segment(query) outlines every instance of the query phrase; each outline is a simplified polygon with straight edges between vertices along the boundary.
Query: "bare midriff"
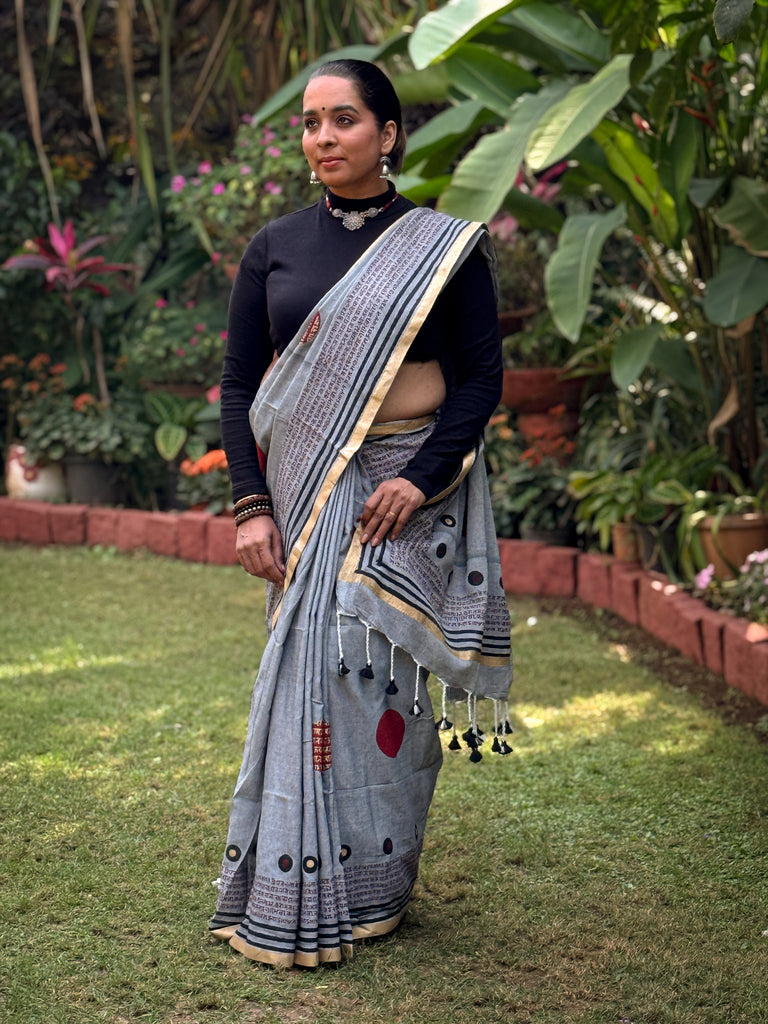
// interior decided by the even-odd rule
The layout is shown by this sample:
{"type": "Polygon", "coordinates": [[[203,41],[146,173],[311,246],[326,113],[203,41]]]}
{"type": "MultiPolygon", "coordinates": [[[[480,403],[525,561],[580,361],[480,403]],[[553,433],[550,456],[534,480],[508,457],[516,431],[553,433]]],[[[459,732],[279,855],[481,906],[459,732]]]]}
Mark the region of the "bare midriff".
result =
{"type": "MultiPolygon", "coordinates": [[[[424,362],[404,362],[398,371],[386,396],[383,401],[375,418],[375,422],[388,422],[416,418],[435,412],[443,403],[446,397],[446,385],[438,359],[424,362]]],[[[262,378],[262,383],[266,380],[278,359],[277,353],[262,378]]]]}
{"type": "Polygon", "coordinates": [[[375,418],[375,422],[389,422],[420,417],[436,411],[446,398],[446,385],[438,359],[424,362],[404,362],[398,371],[386,396],[383,401],[375,418]]]}

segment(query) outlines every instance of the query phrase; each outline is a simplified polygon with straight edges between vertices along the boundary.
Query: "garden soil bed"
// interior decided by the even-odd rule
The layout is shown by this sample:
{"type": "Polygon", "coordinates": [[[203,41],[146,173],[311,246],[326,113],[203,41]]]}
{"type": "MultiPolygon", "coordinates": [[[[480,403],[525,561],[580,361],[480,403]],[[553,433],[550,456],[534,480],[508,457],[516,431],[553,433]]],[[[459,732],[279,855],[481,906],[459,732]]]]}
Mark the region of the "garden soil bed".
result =
{"type": "Polygon", "coordinates": [[[726,683],[723,677],[697,664],[653,637],[640,626],[631,625],[618,615],[601,608],[596,608],[576,598],[538,597],[537,601],[543,612],[553,615],[565,615],[590,624],[602,641],[624,645],[634,661],[647,668],[670,686],[696,695],[704,706],[716,712],[726,723],[750,727],[763,742],[768,743],[768,710],[765,705],[726,683]]]}

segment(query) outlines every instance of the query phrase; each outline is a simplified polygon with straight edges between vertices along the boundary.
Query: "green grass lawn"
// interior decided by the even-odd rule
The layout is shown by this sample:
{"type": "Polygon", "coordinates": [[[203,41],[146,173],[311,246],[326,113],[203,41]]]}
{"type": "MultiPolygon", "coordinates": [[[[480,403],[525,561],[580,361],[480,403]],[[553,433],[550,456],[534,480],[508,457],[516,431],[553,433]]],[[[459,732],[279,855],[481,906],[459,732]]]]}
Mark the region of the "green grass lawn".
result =
{"type": "Polygon", "coordinates": [[[476,766],[462,753],[447,752],[431,814],[417,896],[398,934],[360,948],[350,964],[335,970],[277,972],[246,960],[206,933],[226,830],[228,801],[239,765],[254,672],[264,636],[262,586],[238,570],[88,549],[34,548],[0,547],[0,1021],[16,1024],[80,1024],[84,1022],[399,1024],[619,1024],[761,1024],[768,1019],[768,749],[755,730],[726,723],[694,694],[661,681],[619,633],[612,637],[596,621],[543,611],[532,601],[515,601],[515,753],[506,759],[488,755],[476,766]]]}

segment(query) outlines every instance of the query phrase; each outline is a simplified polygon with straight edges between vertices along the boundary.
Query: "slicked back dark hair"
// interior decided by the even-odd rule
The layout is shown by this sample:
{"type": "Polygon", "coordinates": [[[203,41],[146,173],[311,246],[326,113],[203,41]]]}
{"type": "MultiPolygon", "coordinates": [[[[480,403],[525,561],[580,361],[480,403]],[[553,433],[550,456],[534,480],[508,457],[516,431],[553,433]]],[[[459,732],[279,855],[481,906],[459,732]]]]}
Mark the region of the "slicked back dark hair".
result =
{"type": "Polygon", "coordinates": [[[402,123],[402,113],[399,99],[389,77],[373,63],[355,59],[338,59],[323,64],[311,74],[309,81],[319,77],[338,77],[351,81],[356,87],[364,103],[373,114],[379,128],[382,129],[387,121],[393,121],[397,127],[397,133],[389,158],[394,171],[400,171],[404,157],[406,141],[402,123]]]}

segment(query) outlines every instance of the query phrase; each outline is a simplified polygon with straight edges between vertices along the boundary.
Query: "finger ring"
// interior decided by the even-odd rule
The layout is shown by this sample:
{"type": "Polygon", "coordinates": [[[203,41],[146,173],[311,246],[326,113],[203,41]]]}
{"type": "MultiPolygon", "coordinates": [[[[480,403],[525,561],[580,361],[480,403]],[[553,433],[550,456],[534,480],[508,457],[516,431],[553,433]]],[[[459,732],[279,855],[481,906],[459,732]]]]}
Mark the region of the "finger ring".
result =
{"type": "Polygon", "coordinates": [[[390,510],[385,513],[386,515],[395,519],[397,518],[397,514],[394,513],[390,510]]]}

